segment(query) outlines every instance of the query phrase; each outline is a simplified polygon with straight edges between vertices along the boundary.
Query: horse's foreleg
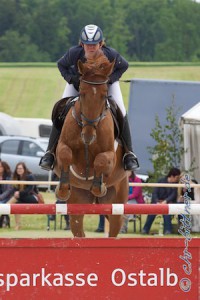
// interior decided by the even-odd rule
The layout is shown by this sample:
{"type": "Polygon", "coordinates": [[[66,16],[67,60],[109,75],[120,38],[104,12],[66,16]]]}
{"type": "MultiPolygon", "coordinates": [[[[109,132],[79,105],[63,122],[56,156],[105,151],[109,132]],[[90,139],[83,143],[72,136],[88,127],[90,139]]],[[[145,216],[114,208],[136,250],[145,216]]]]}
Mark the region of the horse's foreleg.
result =
{"type": "Polygon", "coordinates": [[[70,218],[70,224],[71,230],[75,238],[76,237],[85,237],[85,234],[83,228],[83,222],[84,216],[82,215],[71,215],[70,218]]]}
{"type": "Polygon", "coordinates": [[[61,170],[60,180],[59,184],[56,188],[55,192],[57,200],[63,201],[67,201],[69,198],[71,194],[70,184],[69,173],[69,167],[68,169],[65,173],[64,169],[61,170]]]}
{"type": "Polygon", "coordinates": [[[55,191],[57,199],[61,200],[62,201],[67,201],[69,198],[71,194],[70,187],[69,168],[70,165],[72,161],[72,151],[68,146],[61,143],[59,143],[57,149],[56,154],[57,152],[57,160],[58,168],[61,170],[60,175],[60,182],[58,186],[56,187],[56,191],[55,191]]]}
{"type": "Polygon", "coordinates": [[[95,174],[94,179],[91,188],[91,193],[97,197],[102,197],[106,194],[107,190],[105,183],[103,181],[103,176],[109,176],[113,170],[115,165],[115,153],[111,151],[106,152],[100,153],[95,157],[94,164],[94,172],[95,174]]]}

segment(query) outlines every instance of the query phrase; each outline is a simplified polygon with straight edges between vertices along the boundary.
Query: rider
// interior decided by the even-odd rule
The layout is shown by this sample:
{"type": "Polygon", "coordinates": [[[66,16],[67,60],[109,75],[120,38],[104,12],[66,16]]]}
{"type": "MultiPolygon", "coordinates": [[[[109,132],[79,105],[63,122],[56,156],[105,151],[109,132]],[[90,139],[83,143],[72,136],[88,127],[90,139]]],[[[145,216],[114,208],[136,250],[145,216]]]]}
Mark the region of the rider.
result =
{"type": "MultiPolygon", "coordinates": [[[[121,138],[124,145],[127,150],[123,158],[124,168],[126,170],[133,170],[139,167],[139,164],[136,155],[133,153],[130,130],[126,112],[119,83],[119,79],[128,67],[128,62],[114,49],[106,46],[103,40],[103,34],[101,29],[95,25],[91,24],[86,26],[81,30],[80,37],[80,44],[71,48],[58,60],[58,68],[61,74],[67,82],[62,98],[74,96],[78,96],[80,77],[77,64],[78,60],[84,62],[88,59],[95,59],[100,48],[111,63],[115,59],[114,69],[109,78],[108,85],[108,96],[112,96],[113,99],[117,104],[123,116],[123,128],[121,134],[121,138]]],[[[54,149],[59,137],[60,133],[54,125],[53,125],[47,149],[47,151],[40,161],[41,168],[48,170],[52,169],[54,164],[54,149]]]]}

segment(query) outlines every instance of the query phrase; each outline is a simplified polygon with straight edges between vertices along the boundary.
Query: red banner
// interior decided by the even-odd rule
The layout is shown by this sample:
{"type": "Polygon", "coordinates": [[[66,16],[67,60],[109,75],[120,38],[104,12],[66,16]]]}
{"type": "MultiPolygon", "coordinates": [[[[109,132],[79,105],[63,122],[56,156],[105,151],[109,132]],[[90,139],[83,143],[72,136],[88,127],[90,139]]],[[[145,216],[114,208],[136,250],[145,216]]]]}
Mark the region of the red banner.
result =
{"type": "Polygon", "coordinates": [[[189,247],[185,247],[185,238],[170,238],[116,239],[109,238],[89,239],[77,239],[24,239],[20,240],[6,239],[0,239],[0,299],[4,300],[15,299],[71,299],[116,299],[133,299],[166,300],[174,299],[179,300],[193,300],[200,299],[198,292],[199,281],[200,239],[193,238],[189,243],[189,247]]]}

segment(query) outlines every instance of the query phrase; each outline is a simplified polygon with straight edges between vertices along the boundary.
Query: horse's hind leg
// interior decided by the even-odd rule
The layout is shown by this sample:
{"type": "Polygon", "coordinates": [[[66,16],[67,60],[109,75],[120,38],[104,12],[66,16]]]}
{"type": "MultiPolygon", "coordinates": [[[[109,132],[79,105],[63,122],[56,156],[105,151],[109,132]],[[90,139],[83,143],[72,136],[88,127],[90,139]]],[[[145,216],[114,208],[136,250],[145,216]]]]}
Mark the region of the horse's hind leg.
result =
{"type": "Polygon", "coordinates": [[[118,234],[120,230],[122,225],[123,217],[122,215],[110,215],[109,218],[109,237],[117,237],[118,234]]]}
{"type": "MultiPolygon", "coordinates": [[[[117,186],[116,188],[117,192],[114,198],[116,198],[111,202],[113,203],[120,204],[124,204],[127,202],[128,196],[128,177],[125,177],[117,186]]],[[[120,231],[122,224],[123,219],[123,215],[111,215],[109,216],[110,228],[109,233],[109,237],[117,237],[117,236],[120,231]]]]}
{"type": "Polygon", "coordinates": [[[75,238],[76,237],[85,237],[85,234],[83,228],[83,222],[84,216],[82,215],[71,215],[70,220],[70,224],[71,230],[75,238]]]}

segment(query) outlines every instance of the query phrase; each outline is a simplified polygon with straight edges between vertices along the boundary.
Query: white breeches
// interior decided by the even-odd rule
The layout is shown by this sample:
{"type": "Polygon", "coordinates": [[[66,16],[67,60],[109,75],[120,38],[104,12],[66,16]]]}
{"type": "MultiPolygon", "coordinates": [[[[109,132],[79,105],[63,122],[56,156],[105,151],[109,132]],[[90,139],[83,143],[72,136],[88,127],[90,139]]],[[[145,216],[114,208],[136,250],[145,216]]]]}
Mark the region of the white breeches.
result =
{"type": "MultiPolygon", "coordinates": [[[[120,81],[117,81],[110,85],[109,84],[108,95],[108,96],[112,96],[112,97],[117,104],[121,111],[124,117],[126,114],[126,109],[124,105],[124,104],[120,87],[119,82],[120,81]]],[[[78,91],[76,90],[72,84],[69,84],[67,83],[63,93],[62,98],[74,96],[76,96],[78,95],[78,91]]]]}
{"type": "Polygon", "coordinates": [[[74,88],[73,84],[69,84],[67,82],[63,93],[62,98],[76,96],[78,95],[78,91],[74,88]]]}

